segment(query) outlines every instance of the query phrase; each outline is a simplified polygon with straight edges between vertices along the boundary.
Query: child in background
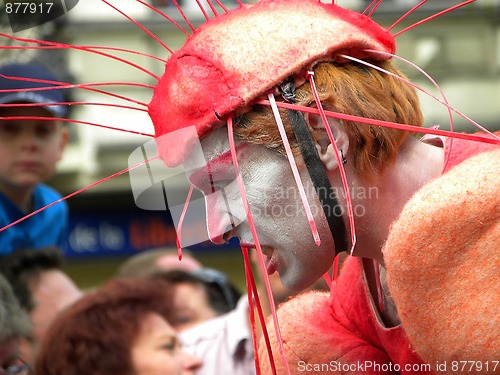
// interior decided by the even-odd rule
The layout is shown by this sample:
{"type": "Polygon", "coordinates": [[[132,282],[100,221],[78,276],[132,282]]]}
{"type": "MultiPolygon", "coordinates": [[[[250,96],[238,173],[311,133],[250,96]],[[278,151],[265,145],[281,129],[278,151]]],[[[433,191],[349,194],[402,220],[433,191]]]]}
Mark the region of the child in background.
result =
{"type": "MultiPolygon", "coordinates": [[[[59,119],[68,116],[68,108],[60,103],[66,102],[63,91],[59,89],[39,89],[56,86],[45,81],[59,81],[49,70],[40,64],[30,63],[16,63],[0,66],[0,229],[5,226],[61,198],[60,194],[43,183],[54,175],[57,163],[61,158],[68,139],[68,132],[59,119]],[[8,77],[23,77],[27,80],[13,79],[8,77]]],[[[61,202],[7,229],[0,232],[0,256],[21,248],[37,248],[45,246],[57,246],[63,248],[65,243],[68,217],[68,209],[65,202],[61,202]]]]}

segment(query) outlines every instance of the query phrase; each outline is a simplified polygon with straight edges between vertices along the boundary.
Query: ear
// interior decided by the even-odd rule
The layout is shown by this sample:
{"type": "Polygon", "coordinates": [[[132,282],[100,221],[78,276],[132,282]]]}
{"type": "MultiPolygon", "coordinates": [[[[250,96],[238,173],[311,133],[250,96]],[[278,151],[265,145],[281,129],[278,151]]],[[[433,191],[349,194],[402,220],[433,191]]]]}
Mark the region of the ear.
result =
{"type": "MultiPolygon", "coordinates": [[[[333,170],[339,167],[338,165],[335,148],[332,144],[324,123],[320,115],[316,114],[306,114],[306,121],[312,131],[313,136],[315,140],[315,144],[320,158],[327,170],[333,170]]],[[[335,142],[340,154],[341,150],[344,157],[347,158],[349,147],[349,137],[343,126],[339,120],[331,118],[327,118],[329,126],[333,135],[335,142]]],[[[342,155],[339,155],[341,160],[342,155]]]]}
{"type": "Polygon", "coordinates": [[[59,155],[58,160],[60,160],[62,158],[63,152],[67,143],[69,139],[69,132],[67,127],[61,124],[58,126],[61,126],[60,133],[61,131],[60,138],[59,151],[59,155]]]}

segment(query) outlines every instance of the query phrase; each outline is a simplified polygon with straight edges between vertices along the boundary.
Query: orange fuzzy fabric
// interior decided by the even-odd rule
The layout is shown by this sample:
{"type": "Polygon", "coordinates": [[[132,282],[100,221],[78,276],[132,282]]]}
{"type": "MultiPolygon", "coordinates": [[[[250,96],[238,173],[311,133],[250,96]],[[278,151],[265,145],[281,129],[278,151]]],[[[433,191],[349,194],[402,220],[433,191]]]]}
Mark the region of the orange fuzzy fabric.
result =
{"type": "Polygon", "coordinates": [[[347,9],[313,0],[263,0],[255,4],[245,6],[210,20],[198,28],[181,49],[175,52],[167,62],[165,72],[155,89],[154,95],[149,107],[149,112],[155,127],[155,133],[158,143],[160,156],[167,165],[174,166],[180,163],[189,150],[197,134],[201,138],[226,122],[218,119],[230,115],[240,107],[246,105],[287,78],[305,71],[318,61],[343,61],[339,54],[346,54],[359,58],[388,59],[385,55],[368,53],[366,49],[395,53],[395,42],[391,34],[368,17],[347,9]],[[196,132],[180,132],[173,137],[161,136],[190,126],[195,126],[196,132]]]}
{"type": "MultiPolygon", "coordinates": [[[[500,149],[472,157],[455,167],[443,176],[425,186],[407,203],[399,219],[393,225],[384,249],[389,288],[396,303],[401,320],[410,341],[423,360],[431,364],[446,361],[448,374],[455,373],[451,361],[500,361],[500,248],[500,149]]],[[[494,373],[474,367],[474,371],[466,373],[494,373]]]]}
{"type": "MultiPolygon", "coordinates": [[[[278,311],[278,316],[283,344],[291,375],[297,375],[306,373],[321,374],[340,374],[345,375],[364,374],[368,375],[399,374],[395,371],[389,371],[398,365],[385,353],[384,349],[373,344],[357,329],[351,325],[349,318],[335,313],[332,308],[332,300],[327,292],[309,292],[298,296],[281,305],[278,311]]],[[[279,352],[277,338],[271,321],[267,323],[277,374],[286,374],[285,366],[279,352]]],[[[261,374],[268,375],[273,374],[264,339],[260,339],[259,354],[261,374]]],[[[404,341],[400,341],[397,334],[394,345],[404,345],[404,341]]],[[[358,314],[352,311],[342,311],[348,314],[358,314]]],[[[401,353],[405,351],[404,347],[400,346],[401,353]]],[[[421,375],[429,372],[420,372],[421,375]]]]}

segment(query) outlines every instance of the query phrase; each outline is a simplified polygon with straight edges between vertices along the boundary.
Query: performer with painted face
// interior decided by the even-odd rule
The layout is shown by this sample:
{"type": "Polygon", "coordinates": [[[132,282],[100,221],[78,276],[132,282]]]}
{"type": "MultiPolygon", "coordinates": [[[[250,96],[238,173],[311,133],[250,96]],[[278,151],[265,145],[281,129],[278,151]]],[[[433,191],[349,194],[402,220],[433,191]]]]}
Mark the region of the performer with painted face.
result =
{"type": "MultiPolygon", "coordinates": [[[[273,314],[274,333],[262,344],[258,360],[263,373],[456,373],[458,361],[473,361],[477,373],[498,371],[500,316],[495,308],[500,295],[498,248],[499,239],[499,136],[495,134],[463,134],[422,127],[424,123],[415,88],[393,64],[396,47],[392,26],[385,30],[369,17],[381,1],[375,0],[364,14],[314,0],[263,0],[228,10],[220,0],[214,1],[224,12],[218,15],[214,2],[208,2],[216,16],[210,20],[201,4],[207,22],[192,31],[185,44],[170,57],[149,106],[157,149],[139,148],[139,165],[158,152],[163,164],[175,168],[173,174],[161,175],[153,161],[148,164],[150,179],[134,191],[138,206],[158,207],[166,196],[182,247],[208,239],[219,244],[238,237],[247,264],[248,249],[255,249],[267,274],[278,272],[286,288],[303,290],[329,270],[340,252],[355,255],[345,262],[338,278],[335,270],[330,294],[308,293],[283,304],[278,315],[273,314]],[[184,195],[176,178],[183,167],[191,187],[184,195]],[[419,140],[418,133],[431,134],[419,140]],[[207,217],[200,227],[198,218],[207,217]]],[[[81,51],[98,53],[89,45],[81,51]]],[[[251,279],[248,290],[255,296],[251,279]]]]}
{"type": "MultiPolygon", "coordinates": [[[[264,373],[276,372],[360,373],[436,372],[436,361],[460,360],[493,361],[500,348],[493,338],[500,336],[498,315],[480,307],[489,321],[487,327],[468,315],[474,308],[468,291],[486,282],[488,292],[473,296],[477,306],[493,306],[500,294],[498,276],[488,280],[495,268],[478,260],[489,254],[498,270],[498,260],[492,251],[498,240],[499,139],[497,135],[461,135],[436,131],[421,140],[408,131],[424,125],[415,89],[391,61],[396,46],[392,35],[365,15],[313,0],[264,0],[217,17],[198,28],[181,49],[171,55],[148,110],[155,125],[159,154],[166,166],[175,167],[183,163],[192,186],[204,194],[209,239],[219,244],[237,236],[243,249],[254,248],[265,255],[268,274],[278,271],[285,287],[304,290],[330,268],[338,252],[353,252],[332,287],[331,297],[320,293],[306,294],[284,305],[279,316],[281,329],[273,336],[275,359],[264,365],[264,373]],[[463,247],[460,227],[451,222],[471,223],[472,245],[463,247]],[[477,207],[481,199],[482,213],[455,215],[456,204],[477,207]],[[279,344],[283,342],[288,364],[277,357],[279,344]],[[471,346],[466,337],[474,330],[475,344],[471,346]],[[467,200],[461,199],[464,185],[468,185],[467,200]],[[358,363],[366,362],[365,370],[352,369],[358,363]],[[463,275],[467,275],[468,287],[462,290],[463,275]],[[446,172],[460,164],[448,178],[446,172]],[[421,246],[421,237],[426,237],[426,248],[421,246]],[[449,340],[456,340],[450,352],[449,340]],[[424,261],[433,258],[432,267],[424,261]],[[453,302],[443,303],[449,295],[453,302]],[[431,332],[441,332],[438,339],[431,332]],[[486,156],[473,156],[490,151],[486,156]],[[448,309],[457,309],[451,316],[448,309]]],[[[261,345],[260,359],[267,361],[266,346],[261,345]]],[[[189,237],[189,228],[185,226],[180,237],[189,237]]]]}

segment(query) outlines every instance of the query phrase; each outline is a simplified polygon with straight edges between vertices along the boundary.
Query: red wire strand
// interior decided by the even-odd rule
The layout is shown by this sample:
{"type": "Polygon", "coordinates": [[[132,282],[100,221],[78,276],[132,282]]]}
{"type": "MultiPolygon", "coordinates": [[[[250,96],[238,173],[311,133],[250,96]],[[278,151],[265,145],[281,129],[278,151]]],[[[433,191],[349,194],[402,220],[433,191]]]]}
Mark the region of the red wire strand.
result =
{"type": "Polygon", "coordinates": [[[384,311],[384,305],[383,290],[381,280],[380,266],[378,262],[374,259],[372,261],[374,269],[374,274],[377,292],[379,313],[384,311]]]}
{"type": "MultiPolygon", "coordinates": [[[[410,85],[415,88],[424,93],[436,99],[447,108],[449,119],[450,131],[454,133],[454,124],[453,120],[452,107],[450,106],[445,94],[441,88],[437,83],[430,75],[417,65],[413,63],[408,60],[393,54],[383,53],[408,64],[419,71],[421,73],[432,83],[440,93],[443,98],[442,102],[438,99],[422,88],[403,78],[399,76],[380,68],[378,70],[395,77],[410,85]]],[[[478,124],[475,124],[479,129],[495,137],[495,135],[484,128],[478,124]]],[[[451,154],[451,152],[448,152],[444,161],[445,165],[447,164],[451,154]]],[[[449,145],[449,150],[451,150],[453,146],[453,138],[450,138],[449,145]]],[[[370,50],[366,50],[373,53],[377,53],[376,51],[370,50]]],[[[373,67],[377,69],[374,65],[373,67]]]]}
{"type": "MultiPolygon", "coordinates": [[[[270,341],[269,336],[266,325],[266,318],[263,313],[263,309],[260,300],[260,298],[253,273],[250,264],[248,257],[248,249],[243,247],[244,251],[244,255],[246,252],[246,258],[245,262],[247,262],[249,267],[250,282],[255,300],[254,300],[256,305],[260,323],[262,328],[262,333],[264,337],[271,367],[273,374],[277,373],[275,366],[274,358],[270,341]]],[[[264,270],[262,270],[263,274],[267,277],[264,270]]]]}
{"type": "Polygon", "coordinates": [[[85,84],[68,84],[64,82],[44,80],[29,78],[9,76],[0,74],[0,77],[13,80],[19,80],[24,81],[44,83],[57,86],[51,86],[34,88],[18,89],[2,89],[0,92],[23,92],[42,91],[60,89],[65,89],[78,88],[102,94],[138,104],[144,107],[149,107],[146,103],[139,101],[120,95],[97,89],[91,88],[94,86],[101,86],[120,85],[140,87],[153,88],[153,86],[129,82],[105,82],[85,84]]]}
{"type": "Polygon", "coordinates": [[[387,29],[388,31],[392,30],[395,26],[405,19],[411,14],[415,11],[420,7],[425,4],[428,0],[422,0],[421,2],[412,8],[401,17],[397,20],[388,28],[387,29]]]}
{"type": "Polygon", "coordinates": [[[335,152],[335,155],[344,190],[350,226],[351,238],[351,247],[350,254],[353,254],[356,243],[356,235],[354,219],[354,215],[351,198],[346,175],[341,158],[341,156],[331,129],[329,124],[315,85],[313,72],[309,72],[308,78],[314,98],[327,133],[332,146],[335,152]]]}
{"type": "MultiPolygon", "coordinates": [[[[405,131],[443,136],[480,142],[498,145],[500,145],[500,138],[494,134],[480,135],[473,134],[459,133],[436,129],[419,127],[419,126],[401,124],[382,120],[378,120],[336,112],[324,110],[324,113],[329,117],[372,125],[380,126],[397,129],[405,131]]],[[[299,110],[305,112],[319,114],[319,110],[315,108],[282,102],[277,102],[278,107],[289,109],[299,110]]],[[[269,100],[257,100],[254,104],[270,105],[269,100]]]]}
{"type": "Polygon", "coordinates": [[[215,8],[210,0],[206,0],[207,3],[215,17],[219,16],[218,15],[218,13],[217,13],[215,8]]]}
{"type": "Polygon", "coordinates": [[[223,9],[225,13],[226,13],[230,12],[228,10],[220,0],[215,0],[218,5],[223,9]]]}
{"type": "Polygon", "coordinates": [[[182,247],[181,243],[182,229],[183,224],[188,207],[189,203],[190,202],[193,190],[193,186],[191,184],[190,186],[186,200],[184,204],[183,208],[179,221],[177,229],[176,244],[177,247],[179,260],[183,259],[182,258],[182,247]]]}
{"type": "MultiPolygon", "coordinates": [[[[108,50],[112,51],[123,52],[137,55],[154,59],[163,63],[166,63],[168,60],[149,54],[141,52],[118,47],[98,46],[85,45],[81,45],[77,47],[87,50],[89,50],[89,52],[93,52],[93,50],[108,50]]],[[[0,49],[38,50],[63,49],[69,48],[65,46],[1,46],[0,49]]]]}
{"type": "Polygon", "coordinates": [[[195,29],[183,11],[181,7],[178,3],[177,0],[172,0],[174,4],[174,5],[180,14],[181,16],[188,25],[193,32],[195,32],[195,29]]]}
{"type": "Polygon", "coordinates": [[[196,0],[196,2],[199,8],[203,14],[206,20],[208,21],[209,19],[209,17],[200,1],[201,0],[196,0]]]}
{"type": "Polygon", "coordinates": [[[171,53],[173,53],[173,51],[158,37],[145,27],[133,18],[128,15],[119,9],[115,6],[111,4],[106,0],[100,0],[115,10],[133,23],[146,33],[146,34],[150,36],[163,47],[171,53]]]}
{"type": "Polygon", "coordinates": [[[370,17],[372,16],[374,12],[375,12],[382,2],[384,0],[378,0],[378,1],[373,7],[367,16],[370,17]]]}
{"type": "Polygon", "coordinates": [[[252,338],[252,343],[254,351],[254,360],[256,372],[256,375],[260,375],[260,362],[258,353],[258,349],[256,325],[254,307],[253,301],[256,294],[252,286],[251,279],[252,279],[251,272],[251,266],[248,257],[248,249],[243,247],[241,248],[244,261],[245,278],[246,282],[248,303],[249,312],[249,316],[252,338]]]}
{"type": "Polygon", "coordinates": [[[149,4],[141,0],[135,0],[161,16],[170,22],[174,25],[182,32],[187,36],[189,37],[190,36],[188,32],[179,24],[173,19],[163,12],[149,4]]]}
{"type": "MultiPolygon", "coordinates": [[[[32,43],[45,45],[52,46],[59,46],[63,48],[78,50],[89,52],[109,58],[122,62],[139,70],[149,75],[157,80],[161,78],[146,69],[137,64],[133,63],[129,61],[107,53],[98,51],[84,47],[77,46],[61,43],[34,39],[14,37],[14,36],[0,32],[0,36],[14,41],[26,43],[32,43]]],[[[4,48],[0,45],[0,49],[4,48]]]]}
{"type": "Polygon", "coordinates": [[[9,228],[49,208],[76,195],[92,188],[102,183],[126,173],[134,169],[152,161],[159,158],[159,155],[149,159],[135,165],[122,170],[104,178],[76,191],[65,196],[41,208],[34,211],[27,215],[1,228],[0,229],[0,233],[9,228]]]}
{"type": "Polygon", "coordinates": [[[365,9],[362,13],[364,15],[366,15],[369,11],[374,5],[378,0],[373,0],[365,9]]]}
{"type": "Polygon", "coordinates": [[[436,18],[447,13],[471,3],[475,1],[476,0],[468,0],[464,2],[456,5],[440,12],[439,12],[432,16],[426,18],[402,30],[392,35],[395,37],[395,38],[400,35],[412,29],[436,18]]]}
{"type": "Polygon", "coordinates": [[[306,214],[312,235],[317,246],[321,246],[321,241],[311,209],[305,191],[295,160],[294,156],[287,138],[286,132],[275,101],[273,93],[269,93],[268,97],[271,104],[272,111],[281,137],[292,172],[301,200],[304,210],[306,214]]]}
{"type": "Polygon", "coordinates": [[[102,106],[114,107],[118,108],[125,109],[135,110],[143,112],[148,112],[147,109],[110,103],[88,102],[54,102],[52,103],[6,103],[4,104],[0,103],[0,107],[44,107],[60,105],[65,106],[87,105],[102,106]]]}
{"type": "MultiPolygon", "coordinates": [[[[227,121],[228,125],[228,136],[234,170],[236,171],[237,181],[240,191],[240,195],[242,200],[249,225],[257,250],[260,267],[265,270],[265,262],[263,258],[262,250],[253,218],[245,191],[243,181],[239,169],[239,165],[236,154],[233,129],[233,122],[230,116],[227,121]]],[[[269,299],[272,317],[278,342],[280,353],[283,360],[287,375],[290,375],[290,371],[289,366],[283,346],[283,342],[280,331],[272,291],[268,277],[264,277],[265,284],[269,299]]]]}
{"type": "Polygon", "coordinates": [[[113,130],[134,134],[144,136],[150,137],[154,137],[154,134],[145,133],[132,130],[119,128],[91,122],[78,120],[74,119],[53,117],[35,116],[0,116],[0,120],[8,121],[29,120],[52,121],[54,120],[67,123],[75,123],[87,125],[113,130]]]}

